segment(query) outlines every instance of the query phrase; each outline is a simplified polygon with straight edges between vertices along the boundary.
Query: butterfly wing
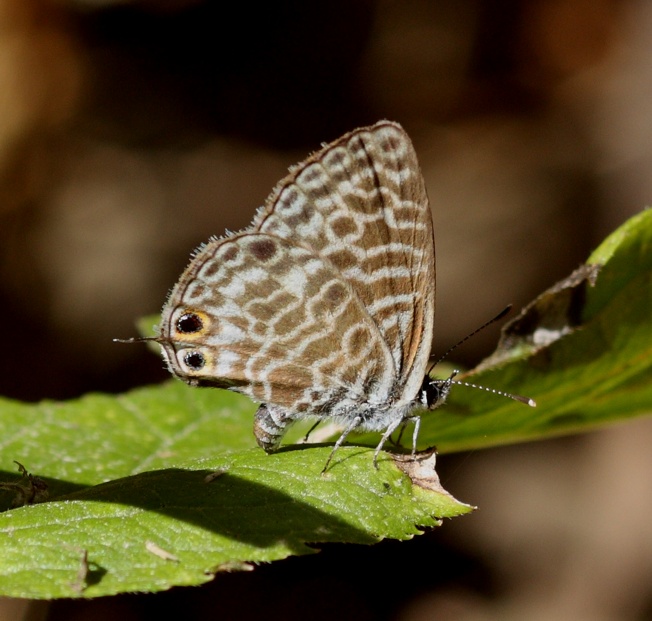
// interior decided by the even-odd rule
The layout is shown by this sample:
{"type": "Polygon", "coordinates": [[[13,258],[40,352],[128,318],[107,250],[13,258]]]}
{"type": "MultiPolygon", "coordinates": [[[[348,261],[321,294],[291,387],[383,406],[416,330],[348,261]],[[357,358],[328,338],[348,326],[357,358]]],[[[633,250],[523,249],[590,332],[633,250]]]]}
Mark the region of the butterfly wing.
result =
{"type": "Polygon", "coordinates": [[[171,371],[192,383],[232,389],[246,394],[259,401],[275,405],[297,413],[343,415],[368,394],[378,394],[387,400],[394,378],[391,355],[374,323],[370,321],[362,303],[351,286],[331,265],[309,250],[292,241],[252,230],[211,242],[199,251],[173,290],[163,313],[160,340],[171,371]]]}
{"type": "Polygon", "coordinates": [[[393,358],[396,384],[392,392],[395,401],[413,400],[423,380],[432,343],[435,290],[435,267],[433,226],[425,186],[412,143],[400,125],[384,120],[372,126],[356,130],[331,143],[299,165],[276,188],[254,221],[254,227],[261,232],[293,241],[330,263],[340,276],[350,284],[370,318],[376,325],[393,358]]]}
{"type": "Polygon", "coordinates": [[[352,411],[413,401],[423,380],[431,344],[434,309],[434,247],[432,221],[424,185],[412,144],[402,128],[395,123],[384,122],[349,133],[302,162],[278,185],[249,228],[238,234],[212,241],[200,248],[170,295],[164,309],[159,340],[171,371],[190,382],[232,389],[287,410],[344,417],[352,411]]]}

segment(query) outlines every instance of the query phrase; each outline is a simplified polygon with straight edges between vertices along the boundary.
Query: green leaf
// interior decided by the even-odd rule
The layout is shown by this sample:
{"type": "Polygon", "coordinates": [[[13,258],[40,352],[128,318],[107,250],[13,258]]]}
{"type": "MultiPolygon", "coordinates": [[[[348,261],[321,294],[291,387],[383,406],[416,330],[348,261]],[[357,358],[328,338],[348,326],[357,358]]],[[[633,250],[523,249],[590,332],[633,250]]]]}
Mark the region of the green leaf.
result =
{"type": "MultiPolygon", "coordinates": [[[[380,454],[378,471],[373,466],[373,450],[359,445],[340,448],[326,475],[320,475],[332,446],[290,446],[271,456],[256,448],[251,430],[255,404],[227,391],[191,388],[175,381],[117,396],[92,394],[68,403],[45,402],[31,405],[0,399],[0,506],[7,510],[0,515],[0,595],[35,598],[91,597],[129,591],[158,591],[176,585],[194,585],[210,580],[215,571],[246,570],[254,564],[314,552],[318,544],[337,541],[370,544],[386,537],[405,539],[469,509],[439,487],[430,453],[416,463],[399,455],[380,454]],[[42,481],[48,485],[49,501],[12,508],[12,503],[42,498],[42,481]],[[22,463],[32,476],[18,473],[14,460],[22,463]]],[[[543,294],[506,328],[499,350],[474,373],[471,381],[527,395],[538,400],[537,409],[477,390],[456,386],[447,405],[423,417],[421,445],[437,445],[441,451],[478,447],[588,429],[652,411],[650,372],[652,340],[652,212],[646,211],[621,227],[590,258],[591,267],[543,294]]],[[[357,439],[375,446],[378,436],[357,439]]],[[[288,441],[302,436],[297,428],[288,441]]]]}
{"type": "Polygon", "coordinates": [[[439,524],[439,518],[455,516],[472,510],[417,473],[404,472],[404,465],[385,456],[374,469],[372,452],[363,448],[343,447],[325,476],[320,475],[332,446],[290,448],[269,456],[255,446],[251,428],[255,405],[245,398],[225,391],[192,388],[172,380],[161,386],[136,390],[121,396],[91,395],[66,403],[44,402],[35,406],[2,401],[0,420],[3,441],[0,498],[6,509],[17,499],[24,500],[29,482],[20,478],[12,459],[16,459],[48,484],[49,502],[13,508],[0,515],[0,595],[32,598],[91,597],[129,591],[151,591],[206,582],[218,570],[246,569],[249,565],[316,551],[308,545],[330,542],[374,543],[384,538],[406,539],[439,524]]]}
{"type": "Polygon", "coordinates": [[[379,471],[374,470],[368,450],[347,448],[342,455],[347,467],[334,469],[324,476],[319,475],[330,449],[324,447],[308,450],[285,451],[269,457],[258,449],[231,452],[219,457],[182,462],[176,466],[129,476],[74,492],[45,503],[17,508],[0,516],[2,545],[0,557],[0,586],[4,595],[34,598],[94,596],[130,591],[155,591],[175,585],[196,585],[210,580],[215,571],[250,568],[245,562],[267,562],[295,555],[315,552],[307,543],[341,541],[371,545],[386,536],[404,540],[420,533],[420,528],[437,526],[437,516],[455,515],[470,510],[443,492],[428,491],[416,486],[389,460],[382,461],[379,471]]]}

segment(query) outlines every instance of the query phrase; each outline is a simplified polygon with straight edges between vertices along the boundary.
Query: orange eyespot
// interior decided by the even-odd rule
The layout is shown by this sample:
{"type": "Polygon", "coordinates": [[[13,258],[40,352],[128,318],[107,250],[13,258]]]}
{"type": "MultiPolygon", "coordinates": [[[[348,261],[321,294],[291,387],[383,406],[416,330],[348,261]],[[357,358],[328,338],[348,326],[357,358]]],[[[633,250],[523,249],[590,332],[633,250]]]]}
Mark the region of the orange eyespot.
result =
{"type": "Polygon", "coordinates": [[[197,314],[193,313],[184,313],[177,321],[177,331],[184,333],[192,333],[200,331],[203,327],[203,323],[201,319],[197,314]]]}
{"type": "Polygon", "coordinates": [[[175,336],[181,340],[193,340],[205,334],[210,324],[210,320],[206,313],[188,309],[184,309],[174,323],[175,329],[175,336]]]}

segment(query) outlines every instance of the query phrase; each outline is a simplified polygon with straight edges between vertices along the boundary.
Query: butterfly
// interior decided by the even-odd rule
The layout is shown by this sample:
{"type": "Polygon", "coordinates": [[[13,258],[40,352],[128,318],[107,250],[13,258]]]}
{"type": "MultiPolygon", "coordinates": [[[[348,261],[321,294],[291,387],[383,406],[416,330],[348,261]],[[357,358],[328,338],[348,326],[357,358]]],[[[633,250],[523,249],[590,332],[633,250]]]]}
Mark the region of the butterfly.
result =
{"type": "Polygon", "coordinates": [[[396,122],[383,121],[357,129],[322,147],[296,166],[279,182],[248,228],[209,241],[197,249],[163,307],[158,341],[170,372],[193,386],[210,386],[242,393],[260,403],[254,419],[254,434],[259,446],[269,453],[277,449],[289,425],[304,418],[340,423],[342,430],[324,467],[325,472],[337,450],[351,432],[380,432],[382,436],[374,452],[374,462],[393,432],[413,422],[412,453],[414,457],[423,410],[433,410],[444,402],[455,379],[432,379],[428,373],[435,308],[435,250],[432,218],[424,181],[413,145],[403,128],[396,122]]]}

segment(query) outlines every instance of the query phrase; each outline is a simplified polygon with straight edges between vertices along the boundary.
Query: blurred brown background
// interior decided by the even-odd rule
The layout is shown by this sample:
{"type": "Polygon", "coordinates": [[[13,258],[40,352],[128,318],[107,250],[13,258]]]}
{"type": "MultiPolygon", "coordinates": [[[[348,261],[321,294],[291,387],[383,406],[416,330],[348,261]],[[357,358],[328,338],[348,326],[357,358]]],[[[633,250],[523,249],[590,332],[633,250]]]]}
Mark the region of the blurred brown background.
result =
{"type": "MultiPolygon", "coordinates": [[[[415,143],[429,192],[436,226],[438,276],[435,352],[441,352],[510,302],[521,305],[576,267],[608,232],[652,202],[652,4],[643,0],[440,0],[235,3],[204,0],[0,0],[0,320],[4,328],[0,394],[25,400],[70,398],[91,390],[116,391],[165,379],[162,363],[140,346],[115,345],[110,339],[135,335],[134,319],[159,310],[194,248],[211,235],[246,226],[287,167],[346,131],[385,117],[402,123],[415,143]]],[[[409,543],[386,542],[371,549],[335,545],[313,558],[292,559],[248,574],[218,577],[212,585],[157,595],[29,608],[29,614],[51,619],[151,618],[178,608],[187,618],[386,619],[542,619],[652,620],[651,422],[645,420],[590,436],[440,458],[444,483],[457,497],[480,506],[479,511],[409,543]]],[[[454,356],[470,366],[491,351],[498,329],[487,330],[454,356]]],[[[21,602],[4,602],[0,618],[19,619],[24,609],[21,602]]]]}

